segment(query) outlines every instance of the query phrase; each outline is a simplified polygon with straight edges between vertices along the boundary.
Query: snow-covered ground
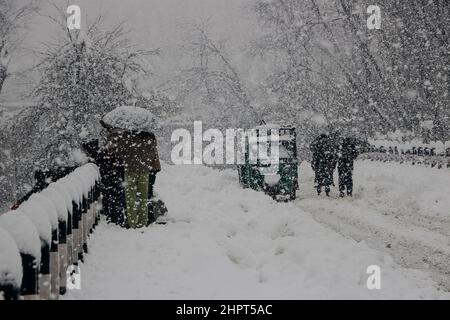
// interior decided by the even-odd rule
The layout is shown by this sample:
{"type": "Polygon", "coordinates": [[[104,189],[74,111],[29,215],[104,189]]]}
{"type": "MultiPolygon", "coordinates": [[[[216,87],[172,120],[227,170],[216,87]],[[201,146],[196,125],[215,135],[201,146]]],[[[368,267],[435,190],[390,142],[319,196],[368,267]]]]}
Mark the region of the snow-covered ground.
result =
{"type": "MultiPolygon", "coordinates": [[[[311,213],[315,220],[326,225],[341,234],[359,241],[365,241],[371,247],[388,253],[402,266],[422,269],[432,274],[434,279],[443,289],[450,292],[450,170],[389,163],[372,162],[367,160],[357,162],[355,168],[355,190],[353,199],[339,200],[337,190],[331,199],[317,198],[311,188],[306,187],[299,193],[300,199],[296,202],[300,208],[311,213]]],[[[301,168],[301,185],[308,186],[313,182],[313,171],[304,163],[301,168]]]]}
{"type": "Polygon", "coordinates": [[[448,224],[449,214],[446,205],[450,178],[448,172],[417,168],[404,169],[400,166],[363,162],[356,166],[356,190],[354,199],[318,198],[312,191],[312,173],[307,163],[300,166],[301,184],[300,199],[291,203],[276,203],[264,194],[240,188],[234,170],[219,171],[199,166],[166,166],[157,179],[157,188],[168,207],[173,221],[165,226],[153,226],[142,232],[122,229],[102,222],[91,239],[90,253],[81,268],[82,290],[72,290],[65,299],[242,299],[330,299],[391,299],[395,298],[450,299],[450,294],[440,288],[434,268],[448,269],[448,230],[440,221],[448,224]],[[368,290],[366,269],[369,265],[378,265],[381,269],[381,290],[368,290]],[[422,182],[433,182],[433,187],[421,186],[422,182]],[[424,263],[409,263],[423,259],[424,263]],[[439,265],[428,269],[435,262],[439,265]]]}

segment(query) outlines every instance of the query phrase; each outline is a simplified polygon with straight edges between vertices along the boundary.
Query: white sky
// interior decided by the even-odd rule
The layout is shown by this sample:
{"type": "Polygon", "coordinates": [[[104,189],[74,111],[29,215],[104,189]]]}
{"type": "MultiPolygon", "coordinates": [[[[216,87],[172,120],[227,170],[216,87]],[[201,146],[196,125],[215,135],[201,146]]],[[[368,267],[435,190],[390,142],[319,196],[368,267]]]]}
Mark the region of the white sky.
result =
{"type": "MultiPolygon", "coordinates": [[[[159,73],[166,73],[176,68],[177,47],[182,38],[184,26],[186,23],[201,19],[209,19],[213,34],[220,38],[226,38],[233,49],[238,50],[252,34],[254,27],[254,17],[247,8],[255,0],[78,0],[74,1],[60,0],[51,0],[59,6],[66,7],[71,4],[79,5],[82,11],[83,19],[87,18],[92,20],[101,12],[106,18],[107,24],[113,25],[121,21],[126,21],[127,26],[132,32],[130,36],[132,41],[147,49],[161,48],[163,58],[157,62],[161,63],[159,73]]],[[[25,36],[23,47],[29,50],[23,51],[21,56],[12,61],[11,69],[14,73],[36,63],[29,49],[40,47],[40,43],[53,39],[56,31],[56,26],[45,17],[34,17],[31,22],[31,27],[25,36]]],[[[23,91],[14,81],[10,81],[5,84],[4,98],[13,99],[17,92],[23,91]]],[[[42,0],[43,12],[47,13],[55,11],[46,9],[46,0],[42,0]]]]}

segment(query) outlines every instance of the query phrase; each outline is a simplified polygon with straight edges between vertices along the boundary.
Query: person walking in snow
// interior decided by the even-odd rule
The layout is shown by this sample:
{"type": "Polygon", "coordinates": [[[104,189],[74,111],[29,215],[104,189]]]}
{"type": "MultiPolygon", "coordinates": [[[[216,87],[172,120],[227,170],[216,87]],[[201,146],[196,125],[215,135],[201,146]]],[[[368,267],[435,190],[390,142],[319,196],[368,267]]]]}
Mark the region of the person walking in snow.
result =
{"type": "Polygon", "coordinates": [[[352,196],[353,190],[353,178],[354,160],[357,158],[358,154],[355,143],[354,143],[353,139],[346,137],[341,142],[339,148],[338,159],[338,163],[339,185],[340,197],[348,196],[352,196]]]}
{"type": "Polygon", "coordinates": [[[310,149],[312,152],[312,161],[311,166],[315,173],[315,187],[317,191],[318,195],[320,195],[322,191],[323,187],[327,196],[329,196],[330,192],[330,186],[334,184],[333,175],[336,165],[336,149],[330,136],[326,134],[322,134],[310,145],[310,149]]]}
{"type": "Polygon", "coordinates": [[[153,133],[144,130],[139,126],[133,126],[133,122],[140,121],[140,117],[147,116],[146,110],[140,108],[130,107],[122,107],[117,113],[120,117],[123,113],[123,119],[117,119],[117,117],[111,117],[119,126],[109,125],[107,141],[107,149],[123,161],[124,169],[125,198],[128,227],[133,229],[145,227],[149,224],[149,213],[148,208],[149,198],[150,176],[160,171],[161,167],[158,154],[156,137],[153,133]]]}

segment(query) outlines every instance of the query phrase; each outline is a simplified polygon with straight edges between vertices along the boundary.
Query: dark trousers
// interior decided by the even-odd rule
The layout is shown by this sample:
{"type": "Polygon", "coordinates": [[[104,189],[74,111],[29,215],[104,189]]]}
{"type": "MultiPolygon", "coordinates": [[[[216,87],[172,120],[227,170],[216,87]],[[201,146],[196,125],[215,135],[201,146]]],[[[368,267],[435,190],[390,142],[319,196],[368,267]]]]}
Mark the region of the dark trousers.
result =
{"type": "Polygon", "coordinates": [[[149,182],[148,193],[148,197],[149,201],[153,198],[154,194],[154,186],[156,179],[156,172],[150,172],[149,175],[149,182]]]}
{"type": "Polygon", "coordinates": [[[126,221],[125,216],[125,194],[122,180],[118,179],[110,179],[105,183],[105,187],[103,191],[103,207],[106,218],[108,222],[114,223],[119,225],[124,226],[126,221]]]}
{"type": "Polygon", "coordinates": [[[156,172],[150,172],[149,175],[148,195],[148,220],[149,224],[153,223],[157,220],[154,213],[154,209],[155,209],[153,206],[154,204],[152,200],[154,196],[154,186],[156,179],[156,172]]]}
{"type": "Polygon", "coordinates": [[[347,193],[347,195],[352,195],[353,189],[353,171],[346,168],[344,169],[340,169],[339,172],[339,190],[342,194],[345,190],[347,193]]]}
{"type": "MultiPolygon", "coordinates": [[[[325,192],[327,196],[328,196],[331,190],[330,186],[329,185],[325,185],[327,186],[324,186],[325,192]]],[[[320,195],[322,191],[322,186],[318,186],[316,187],[318,195],[320,195]]]]}

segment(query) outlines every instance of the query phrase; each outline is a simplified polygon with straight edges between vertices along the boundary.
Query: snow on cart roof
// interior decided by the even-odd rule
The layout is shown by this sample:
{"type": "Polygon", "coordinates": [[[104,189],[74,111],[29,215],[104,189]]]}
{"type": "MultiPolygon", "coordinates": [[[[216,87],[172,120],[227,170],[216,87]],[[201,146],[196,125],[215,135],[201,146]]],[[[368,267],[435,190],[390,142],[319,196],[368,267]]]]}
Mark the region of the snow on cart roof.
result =
{"type": "Polygon", "coordinates": [[[295,128],[291,125],[282,125],[270,123],[269,124],[265,124],[257,126],[253,129],[260,130],[272,130],[270,129],[279,130],[288,130],[293,129],[295,128]]]}
{"type": "Polygon", "coordinates": [[[117,108],[105,115],[102,119],[104,123],[113,127],[123,129],[125,130],[142,131],[150,132],[156,128],[156,119],[154,115],[149,111],[145,109],[139,107],[129,106],[123,106],[118,108],[117,108]]]}
{"type": "Polygon", "coordinates": [[[265,130],[276,129],[280,129],[281,127],[280,125],[276,124],[269,124],[271,123],[267,124],[260,125],[256,127],[255,128],[255,129],[260,130],[265,130]]]}

